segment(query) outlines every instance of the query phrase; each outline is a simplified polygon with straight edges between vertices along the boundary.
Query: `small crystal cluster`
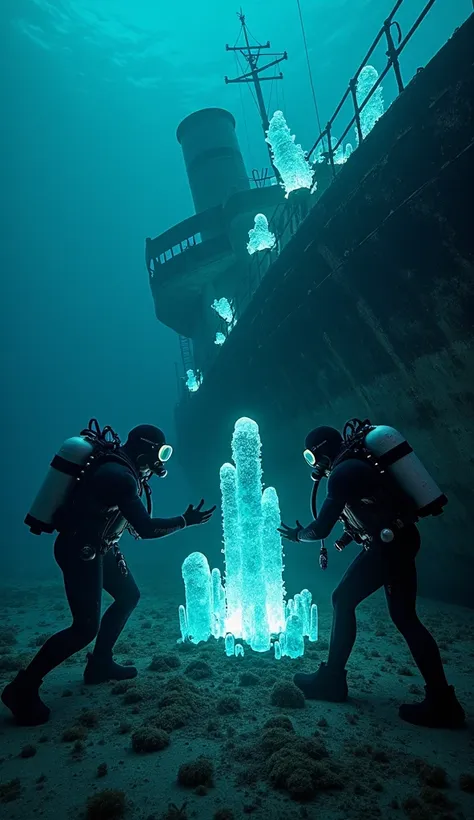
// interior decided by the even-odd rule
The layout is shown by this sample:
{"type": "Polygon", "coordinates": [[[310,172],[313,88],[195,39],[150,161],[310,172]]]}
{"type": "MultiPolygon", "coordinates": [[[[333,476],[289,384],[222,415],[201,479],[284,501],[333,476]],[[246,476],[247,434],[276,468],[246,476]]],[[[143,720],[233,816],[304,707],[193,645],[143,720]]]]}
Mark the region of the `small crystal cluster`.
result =
{"type": "Polygon", "coordinates": [[[275,234],[270,231],[267,217],[264,214],[260,213],[254,217],[254,226],[248,233],[249,237],[249,241],[247,245],[247,250],[250,255],[262,250],[274,248],[276,241],[275,234]]]}
{"type": "Polygon", "coordinates": [[[202,377],[200,373],[195,373],[195,371],[191,369],[186,371],[186,385],[187,389],[191,392],[196,392],[200,387],[202,383],[202,377]]]}
{"type": "Polygon", "coordinates": [[[223,297],[222,298],[214,300],[211,306],[214,311],[231,327],[235,324],[235,318],[234,311],[232,305],[227,298],[223,297]]]}
{"type": "MultiPolygon", "coordinates": [[[[363,138],[367,136],[384,113],[384,103],[382,87],[380,85],[374,93],[360,114],[360,121],[363,138]]],[[[361,106],[380,76],[374,66],[366,65],[361,71],[358,78],[356,90],[357,104],[361,106]]],[[[356,141],[358,145],[359,139],[357,129],[356,130],[356,141]]]]}

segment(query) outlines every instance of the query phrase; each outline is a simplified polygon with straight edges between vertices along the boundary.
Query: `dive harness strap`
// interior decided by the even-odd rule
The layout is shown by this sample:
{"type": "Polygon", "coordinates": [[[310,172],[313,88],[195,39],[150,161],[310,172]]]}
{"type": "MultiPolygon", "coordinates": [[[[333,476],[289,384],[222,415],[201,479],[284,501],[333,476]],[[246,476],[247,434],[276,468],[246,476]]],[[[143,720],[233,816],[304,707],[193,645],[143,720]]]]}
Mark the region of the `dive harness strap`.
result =
{"type": "Polygon", "coordinates": [[[92,545],[84,545],[80,551],[81,560],[88,562],[92,561],[96,558],[98,553],[102,556],[104,556],[108,553],[110,549],[113,549],[116,562],[122,576],[126,577],[128,574],[128,568],[124,557],[118,546],[118,541],[102,544],[97,551],[92,545]]]}
{"type": "MultiPolygon", "coordinates": [[[[314,483],[312,488],[310,506],[313,519],[317,520],[318,515],[317,510],[317,494],[320,481],[321,481],[322,475],[317,472],[313,472],[311,475],[314,483]]],[[[328,553],[324,540],[322,538],[319,556],[319,565],[322,571],[327,570],[328,564],[328,553]]]]}
{"type": "MultiPolygon", "coordinates": [[[[369,420],[361,421],[355,419],[347,423],[344,429],[344,440],[345,446],[333,465],[333,469],[348,458],[358,458],[369,464],[382,476],[387,468],[403,457],[414,451],[407,441],[402,442],[383,456],[378,457],[376,465],[364,446],[366,434],[374,427],[369,420]]],[[[370,548],[376,536],[361,532],[343,516],[340,520],[343,524],[344,530],[343,535],[333,544],[339,552],[354,540],[366,550],[370,548]]],[[[380,540],[389,543],[399,531],[409,524],[416,523],[419,517],[409,518],[405,521],[398,515],[388,526],[381,528],[380,535],[380,540]]],[[[314,483],[312,488],[310,505],[313,519],[317,520],[317,494],[322,475],[314,471],[311,475],[314,483]]],[[[319,557],[319,564],[322,570],[326,570],[328,565],[328,553],[324,540],[322,538],[319,557]]]]}

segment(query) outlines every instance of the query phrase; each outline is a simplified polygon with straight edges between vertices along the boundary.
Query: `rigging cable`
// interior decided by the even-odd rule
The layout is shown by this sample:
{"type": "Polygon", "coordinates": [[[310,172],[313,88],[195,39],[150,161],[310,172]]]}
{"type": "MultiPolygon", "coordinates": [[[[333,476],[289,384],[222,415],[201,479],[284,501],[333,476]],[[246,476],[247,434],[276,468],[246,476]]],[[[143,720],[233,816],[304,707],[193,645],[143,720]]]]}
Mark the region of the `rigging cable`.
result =
{"type": "Polygon", "coordinates": [[[273,94],[274,87],[276,83],[276,82],[273,78],[270,85],[270,90],[269,95],[268,104],[266,107],[266,111],[268,120],[270,120],[271,119],[270,114],[271,103],[273,94]]]}
{"type": "MultiPolygon", "coordinates": [[[[242,83],[238,83],[239,87],[239,93],[242,112],[242,116],[245,132],[247,145],[248,157],[253,167],[254,164],[253,159],[253,151],[250,139],[247,119],[245,111],[242,83]]],[[[235,52],[234,53],[235,61],[237,69],[239,68],[237,56],[235,52]]]]}
{"type": "MultiPolygon", "coordinates": [[[[257,111],[259,112],[259,108],[258,103],[254,89],[252,87],[252,83],[248,81],[248,86],[256,107],[257,111]]],[[[246,68],[243,68],[238,57],[236,52],[236,57],[239,67],[239,69],[242,75],[246,73],[247,73],[245,69],[246,68]]]]}
{"type": "Polygon", "coordinates": [[[297,0],[298,9],[301,27],[303,40],[305,51],[309,77],[312,94],[316,115],[320,135],[323,131],[321,124],[313,79],[306,37],[302,13],[300,0],[297,0]]]}

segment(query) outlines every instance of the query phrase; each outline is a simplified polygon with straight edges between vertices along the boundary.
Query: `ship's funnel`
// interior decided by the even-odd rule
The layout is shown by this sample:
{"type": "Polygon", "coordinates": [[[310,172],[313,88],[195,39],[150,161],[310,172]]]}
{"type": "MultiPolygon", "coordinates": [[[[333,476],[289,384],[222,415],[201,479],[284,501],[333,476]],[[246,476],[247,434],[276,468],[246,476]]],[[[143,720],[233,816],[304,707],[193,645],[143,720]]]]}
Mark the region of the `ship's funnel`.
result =
{"type": "Polygon", "coordinates": [[[182,148],[196,213],[224,203],[231,194],[251,188],[235,131],[235,120],[231,113],[221,108],[206,108],[193,113],[183,120],[177,130],[177,138],[182,148]]]}

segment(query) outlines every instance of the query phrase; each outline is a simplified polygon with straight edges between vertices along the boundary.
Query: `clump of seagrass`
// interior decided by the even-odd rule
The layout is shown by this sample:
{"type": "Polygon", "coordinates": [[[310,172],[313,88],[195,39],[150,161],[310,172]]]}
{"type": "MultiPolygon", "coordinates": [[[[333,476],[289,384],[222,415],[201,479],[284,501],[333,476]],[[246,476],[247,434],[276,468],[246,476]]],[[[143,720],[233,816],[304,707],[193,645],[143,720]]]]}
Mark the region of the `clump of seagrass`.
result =
{"type": "Polygon", "coordinates": [[[169,732],[181,728],[205,715],[207,710],[207,705],[204,697],[193,683],[184,677],[178,675],[170,678],[164,686],[164,692],[158,703],[158,710],[146,716],[146,724],[169,732]]]}
{"type": "Polygon", "coordinates": [[[149,753],[162,750],[168,746],[170,742],[169,734],[162,729],[147,726],[136,730],[132,736],[132,747],[135,752],[140,753],[149,753]]]}
{"type": "Polygon", "coordinates": [[[125,793],[120,790],[106,789],[88,798],[86,809],[86,820],[120,820],[124,817],[126,808],[126,802],[125,793]]]}
{"type": "Polygon", "coordinates": [[[271,725],[262,732],[260,740],[260,750],[265,762],[265,771],[270,783],[274,788],[286,790],[293,800],[302,802],[311,800],[317,793],[326,790],[339,789],[343,787],[343,783],[329,764],[327,748],[320,740],[295,735],[293,728],[288,726],[289,722],[287,718],[283,725],[271,725]]]}
{"type": "Polygon", "coordinates": [[[178,655],[169,654],[161,656],[158,655],[154,656],[148,668],[151,671],[164,673],[168,673],[175,669],[179,668],[181,665],[181,661],[178,655]]]}
{"type": "Polygon", "coordinates": [[[201,659],[196,660],[192,661],[186,666],[185,670],[185,674],[194,680],[201,680],[212,677],[213,673],[212,667],[205,661],[201,659]]]}
{"type": "Polygon", "coordinates": [[[183,786],[189,788],[195,788],[201,786],[209,787],[213,785],[214,772],[212,760],[204,757],[201,757],[193,761],[181,764],[178,771],[178,783],[183,786]]]}
{"type": "Polygon", "coordinates": [[[286,680],[275,683],[271,691],[271,701],[272,705],[285,708],[305,708],[306,703],[305,698],[302,692],[292,681],[286,680]]]}

